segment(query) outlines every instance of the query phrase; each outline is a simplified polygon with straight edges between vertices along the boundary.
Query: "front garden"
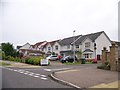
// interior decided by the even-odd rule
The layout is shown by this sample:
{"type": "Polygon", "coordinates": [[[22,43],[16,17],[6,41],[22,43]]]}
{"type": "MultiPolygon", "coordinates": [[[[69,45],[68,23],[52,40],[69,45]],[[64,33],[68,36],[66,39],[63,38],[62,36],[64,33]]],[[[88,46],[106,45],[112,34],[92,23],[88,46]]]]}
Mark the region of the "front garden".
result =
{"type": "Polygon", "coordinates": [[[22,58],[18,57],[7,56],[4,58],[2,59],[4,60],[16,62],[24,63],[34,65],[40,65],[40,60],[44,58],[43,56],[35,57],[26,57],[22,58]]]}

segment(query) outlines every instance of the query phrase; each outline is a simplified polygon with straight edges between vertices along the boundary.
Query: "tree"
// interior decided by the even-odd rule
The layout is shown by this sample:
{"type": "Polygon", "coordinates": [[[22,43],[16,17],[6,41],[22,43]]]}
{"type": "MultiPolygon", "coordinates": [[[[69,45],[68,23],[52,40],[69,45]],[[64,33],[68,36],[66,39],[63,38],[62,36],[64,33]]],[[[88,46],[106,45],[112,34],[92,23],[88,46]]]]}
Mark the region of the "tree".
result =
{"type": "Polygon", "coordinates": [[[16,53],[14,49],[13,44],[10,44],[9,42],[7,43],[2,43],[2,50],[5,54],[5,56],[14,56],[15,58],[15,53],[16,53]]]}
{"type": "Polygon", "coordinates": [[[82,50],[80,49],[77,54],[78,54],[78,58],[81,59],[82,57],[82,50]]]}

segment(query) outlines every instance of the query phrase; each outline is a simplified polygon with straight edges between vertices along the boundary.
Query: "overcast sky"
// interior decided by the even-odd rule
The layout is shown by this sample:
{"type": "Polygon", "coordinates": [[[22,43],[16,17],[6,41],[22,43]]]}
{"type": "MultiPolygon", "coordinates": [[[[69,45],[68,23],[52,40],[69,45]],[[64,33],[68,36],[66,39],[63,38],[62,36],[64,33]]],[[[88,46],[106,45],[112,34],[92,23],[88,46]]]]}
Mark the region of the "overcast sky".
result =
{"type": "Polygon", "coordinates": [[[73,36],[73,30],[76,30],[75,35],[79,35],[81,34],[83,35],[96,32],[103,31],[108,35],[111,40],[118,40],[118,1],[120,0],[1,0],[0,7],[1,5],[0,12],[1,12],[0,17],[2,20],[1,24],[2,26],[1,30],[2,30],[0,34],[2,34],[2,40],[0,40],[0,42],[8,42],[12,43],[16,46],[18,45],[22,45],[28,42],[31,44],[34,44],[38,42],[46,40],[46,41],[50,41],[60,39],[67,37],[73,36]]]}

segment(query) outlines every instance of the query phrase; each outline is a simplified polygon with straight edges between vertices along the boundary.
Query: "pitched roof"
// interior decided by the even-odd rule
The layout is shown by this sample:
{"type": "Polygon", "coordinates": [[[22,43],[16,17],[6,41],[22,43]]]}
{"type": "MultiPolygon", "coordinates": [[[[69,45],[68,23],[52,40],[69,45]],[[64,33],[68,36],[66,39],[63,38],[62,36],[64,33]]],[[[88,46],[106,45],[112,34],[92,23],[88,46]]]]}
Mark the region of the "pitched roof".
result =
{"type": "MultiPolygon", "coordinates": [[[[104,31],[100,31],[102,32],[93,33],[84,35],[81,35],[75,36],[75,41],[76,39],[75,44],[79,44],[84,40],[86,39],[84,38],[89,38],[90,39],[94,42],[102,33],[106,33],[104,31]]],[[[60,41],[60,45],[69,45],[73,43],[73,37],[68,37],[70,38],[65,38],[60,41]]],[[[108,37],[106,38],[110,39],[108,37]]],[[[106,34],[105,35],[107,36],[106,34]]]]}
{"type": "Polygon", "coordinates": [[[100,31],[102,32],[93,33],[85,35],[84,35],[75,42],[77,44],[81,43],[84,39],[88,37],[90,39],[94,42],[103,32],[104,34],[104,31],[100,31]]]}
{"type": "Polygon", "coordinates": [[[32,48],[33,48],[36,46],[32,45],[31,44],[32,48]]]}
{"type": "Polygon", "coordinates": [[[21,48],[23,46],[17,46],[17,49],[21,48]]]}
{"type": "Polygon", "coordinates": [[[47,41],[42,41],[44,42],[39,42],[33,45],[33,47],[37,46],[37,47],[43,43],[47,41]]]}
{"type": "MultiPolygon", "coordinates": [[[[73,41],[73,37],[70,37],[62,39],[59,43],[61,44],[59,45],[70,45],[73,41]]],[[[77,35],[79,36],[74,36],[75,40],[81,36],[82,35],[77,35]]]]}
{"type": "Polygon", "coordinates": [[[30,53],[39,53],[44,54],[46,53],[41,51],[35,50],[25,49],[21,49],[22,52],[28,51],[30,53]]]}
{"type": "Polygon", "coordinates": [[[94,52],[92,50],[88,49],[87,49],[82,52],[94,52]]]}
{"type": "Polygon", "coordinates": [[[59,40],[54,40],[56,41],[47,42],[52,46],[56,43],[54,42],[59,42],[59,40]]]}

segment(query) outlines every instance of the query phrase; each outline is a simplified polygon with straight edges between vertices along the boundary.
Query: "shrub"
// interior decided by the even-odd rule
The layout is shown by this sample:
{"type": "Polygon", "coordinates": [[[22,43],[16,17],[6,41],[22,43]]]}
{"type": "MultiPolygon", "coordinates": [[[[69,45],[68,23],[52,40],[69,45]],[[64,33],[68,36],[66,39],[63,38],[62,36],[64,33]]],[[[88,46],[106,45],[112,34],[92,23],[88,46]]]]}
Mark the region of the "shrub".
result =
{"type": "Polygon", "coordinates": [[[40,58],[34,58],[33,63],[35,65],[39,65],[40,63],[40,58]]]}
{"type": "Polygon", "coordinates": [[[40,60],[43,59],[43,56],[39,56],[41,57],[29,57],[25,59],[25,63],[30,64],[36,65],[40,65],[40,60]]]}
{"type": "Polygon", "coordinates": [[[20,62],[21,62],[21,59],[18,57],[17,57],[13,59],[15,60],[13,61],[20,62]]]}
{"type": "Polygon", "coordinates": [[[10,56],[8,56],[8,60],[13,61],[15,60],[15,58],[10,56]]]}
{"type": "Polygon", "coordinates": [[[29,61],[27,61],[31,58],[30,57],[26,57],[25,59],[24,57],[25,63],[28,63],[29,65],[29,61]]]}
{"type": "Polygon", "coordinates": [[[99,69],[101,69],[110,70],[110,66],[109,62],[105,62],[105,64],[102,64],[96,67],[99,69]]]}
{"type": "Polygon", "coordinates": [[[99,69],[104,69],[105,66],[103,64],[96,67],[99,69]]]}

